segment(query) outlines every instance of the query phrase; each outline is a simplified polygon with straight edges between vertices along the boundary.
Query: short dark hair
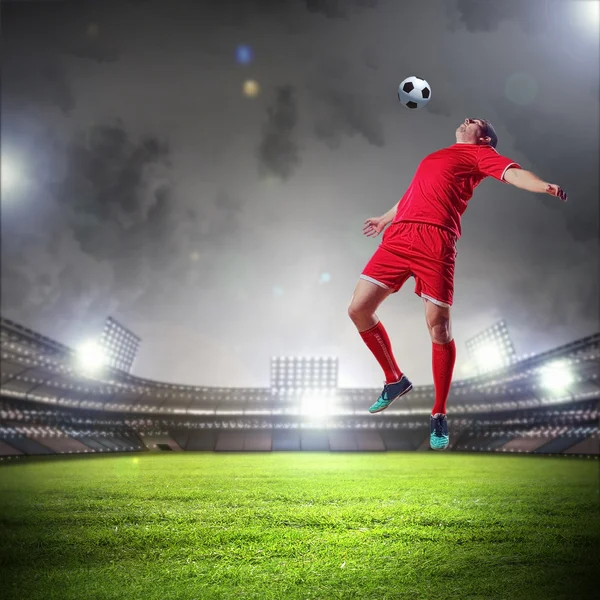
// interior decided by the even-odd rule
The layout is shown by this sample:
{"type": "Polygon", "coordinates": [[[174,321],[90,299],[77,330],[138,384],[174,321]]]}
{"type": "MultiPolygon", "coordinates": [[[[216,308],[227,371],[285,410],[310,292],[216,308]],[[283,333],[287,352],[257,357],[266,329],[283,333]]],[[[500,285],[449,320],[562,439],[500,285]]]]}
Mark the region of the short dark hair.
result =
{"type": "Polygon", "coordinates": [[[480,119],[485,125],[484,130],[485,128],[485,135],[490,136],[490,145],[495,148],[496,148],[498,142],[498,138],[494,128],[489,121],[485,119],[480,119]]]}

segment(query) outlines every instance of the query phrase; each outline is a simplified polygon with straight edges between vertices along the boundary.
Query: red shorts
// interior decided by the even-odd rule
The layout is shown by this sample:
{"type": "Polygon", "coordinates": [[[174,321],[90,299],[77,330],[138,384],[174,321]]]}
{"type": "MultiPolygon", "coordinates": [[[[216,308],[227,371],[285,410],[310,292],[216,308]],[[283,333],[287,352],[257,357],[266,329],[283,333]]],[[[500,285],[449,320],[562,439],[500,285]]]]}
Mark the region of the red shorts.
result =
{"type": "Polygon", "coordinates": [[[364,269],[360,277],[396,293],[411,275],[415,278],[415,293],[419,296],[427,299],[438,305],[450,307],[453,300],[454,272],[457,237],[449,231],[440,227],[423,223],[411,222],[392,223],[385,231],[382,242],[364,269]]]}

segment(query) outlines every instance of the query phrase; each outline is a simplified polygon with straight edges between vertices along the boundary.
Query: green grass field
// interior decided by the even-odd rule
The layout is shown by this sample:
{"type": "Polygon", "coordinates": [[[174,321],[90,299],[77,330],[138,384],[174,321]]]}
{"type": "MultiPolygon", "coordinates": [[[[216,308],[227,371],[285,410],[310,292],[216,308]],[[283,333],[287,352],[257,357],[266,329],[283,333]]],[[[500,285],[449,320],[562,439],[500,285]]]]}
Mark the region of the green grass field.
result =
{"type": "Polygon", "coordinates": [[[597,598],[600,540],[598,461],[579,459],[425,453],[348,454],[313,453],[179,454],[53,458],[0,466],[1,572],[0,597],[14,599],[207,599],[329,599],[536,600],[597,598]]]}

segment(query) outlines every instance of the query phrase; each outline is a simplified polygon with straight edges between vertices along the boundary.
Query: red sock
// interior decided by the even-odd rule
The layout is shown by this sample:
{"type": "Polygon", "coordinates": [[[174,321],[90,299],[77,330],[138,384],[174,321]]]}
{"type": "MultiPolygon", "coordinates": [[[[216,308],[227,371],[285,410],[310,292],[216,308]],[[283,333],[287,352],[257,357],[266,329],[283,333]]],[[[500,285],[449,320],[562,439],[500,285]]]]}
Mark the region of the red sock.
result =
{"type": "Polygon", "coordinates": [[[435,395],[435,403],[432,412],[432,416],[439,413],[446,414],[446,406],[447,398],[449,393],[456,356],[456,348],[454,340],[444,344],[433,343],[432,360],[435,395]]]}
{"type": "Polygon", "coordinates": [[[402,373],[399,368],[392,353],[391,343],[386,331],[380,320],[374,327],[360,333],[362,338],[381,366],[384,370],[386,383],[396,382],[402,377],[402,373]]]}

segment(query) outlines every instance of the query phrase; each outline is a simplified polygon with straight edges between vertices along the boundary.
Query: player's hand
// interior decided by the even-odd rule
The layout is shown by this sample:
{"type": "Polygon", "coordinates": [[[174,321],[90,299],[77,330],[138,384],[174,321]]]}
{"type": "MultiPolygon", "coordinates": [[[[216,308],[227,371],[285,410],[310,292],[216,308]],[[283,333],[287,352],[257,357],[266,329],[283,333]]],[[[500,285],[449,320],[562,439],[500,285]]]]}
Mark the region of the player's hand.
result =
{"type": "Polygon", "coordinates": [[[567,201],[567,195],[565,191],[559,186],[555,184],[548,184],[546,188],[546,192],[551,195],[558,197],[565,202],[567,201]]]}
{"type": "Polygon", "coordinates": [[[377,237],[385,228],[387,224],[386,220],[382,217],[374,217],[366,219],[363,229],[363,234],[369,237],[377,237]]]}

